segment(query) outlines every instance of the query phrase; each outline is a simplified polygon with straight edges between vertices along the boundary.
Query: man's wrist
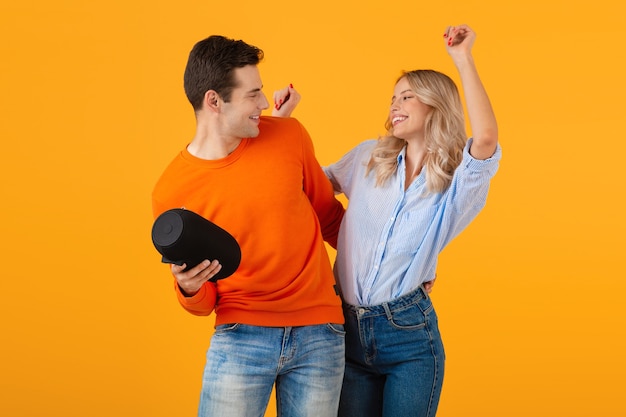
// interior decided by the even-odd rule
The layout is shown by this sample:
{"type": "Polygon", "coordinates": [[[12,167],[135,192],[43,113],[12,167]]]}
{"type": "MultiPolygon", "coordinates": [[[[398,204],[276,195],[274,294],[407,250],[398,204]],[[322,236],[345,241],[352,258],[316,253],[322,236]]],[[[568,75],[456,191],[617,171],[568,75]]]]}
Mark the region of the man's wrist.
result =
{"type": "Polygon", "coordinates": [[[185,290],[178,284],[178,287],[180,292],[184,297],[189,298],[193,297],[194,296],[199,292],[199,289],[194,292],[189,292],[185,290]]]}

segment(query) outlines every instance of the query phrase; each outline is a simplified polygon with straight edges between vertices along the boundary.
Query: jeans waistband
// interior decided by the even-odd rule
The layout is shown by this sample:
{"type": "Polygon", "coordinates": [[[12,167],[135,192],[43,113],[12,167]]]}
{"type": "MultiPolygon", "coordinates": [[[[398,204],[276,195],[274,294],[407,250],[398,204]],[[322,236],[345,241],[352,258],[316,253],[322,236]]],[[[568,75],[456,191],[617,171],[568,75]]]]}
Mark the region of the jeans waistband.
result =
{"type": "Polygon", "coordinates": [[[343,305],[344,309],[361,317],[365,316],[388,315],[390,311],[392,311],[403,308],[407,306],[415,303],[420,300],[428,297],[422,286],[419,286],[418,288],[402,296],[387,302],[378,305],[368,306],[353,305],[345,303],[343,305]]]}

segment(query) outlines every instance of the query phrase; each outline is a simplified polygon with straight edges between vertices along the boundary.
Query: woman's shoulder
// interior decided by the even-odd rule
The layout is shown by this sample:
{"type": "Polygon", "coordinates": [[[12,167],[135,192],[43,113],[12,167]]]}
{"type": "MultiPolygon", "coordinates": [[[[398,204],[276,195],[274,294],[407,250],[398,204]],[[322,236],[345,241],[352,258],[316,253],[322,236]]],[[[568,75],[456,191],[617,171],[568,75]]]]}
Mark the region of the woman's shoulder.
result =
{"type": "Polygon", "coordinates": [[[378,139],[367,139],[355,145],[350,152],[352,153],[359,154],[365,154],[369,155],[376,146],[379,141],[378,139]]]}

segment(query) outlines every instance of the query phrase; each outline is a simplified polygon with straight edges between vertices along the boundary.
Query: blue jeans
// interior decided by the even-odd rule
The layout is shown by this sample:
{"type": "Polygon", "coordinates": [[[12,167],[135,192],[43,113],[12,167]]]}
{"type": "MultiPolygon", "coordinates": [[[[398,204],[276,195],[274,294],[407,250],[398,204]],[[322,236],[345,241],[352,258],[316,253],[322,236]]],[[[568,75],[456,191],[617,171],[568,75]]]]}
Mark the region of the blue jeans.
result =
{"type": "Polygon", "coordinates": [[[358,306],[344,305],[346,337],[346,367],[339,409],[339,417],[432,417],[436,414],[443,381],[445,354],[438,327],[438,319],[430,298],[421,287],[416,290],[395,300],[375,306],[358,306]]]}
{"type": "Polygon", "coordinates": [[[218,325],[208,349],[198,416],[203,417],[263,417],[275,383],[276,387],[277,416],[282,417],[336,417],[345,363],[345,333],[342,325],[330,324],[295,327],[264,327],[239,324],[218,325]]]}

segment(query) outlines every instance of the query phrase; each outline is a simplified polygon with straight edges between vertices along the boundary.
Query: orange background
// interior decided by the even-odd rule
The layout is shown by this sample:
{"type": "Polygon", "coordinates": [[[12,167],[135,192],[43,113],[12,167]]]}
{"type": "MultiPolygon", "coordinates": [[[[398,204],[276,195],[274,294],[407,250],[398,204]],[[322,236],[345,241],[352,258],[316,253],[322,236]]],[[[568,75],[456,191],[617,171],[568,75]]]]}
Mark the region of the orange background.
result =
{"type": "Polygon", "coordinates": [[[214,319],[193,317],[177,306],[170,275],[151,243],[150,190],[168,161],[191,139],[194,129],[193,113],[182,91],[182,75],[188,52],[196,41],[212,34],[224,34],[260,46],[267,54],[261,69],[267,95],[291,82],[304,97],[295,114],[309,128],[322,164],[332,163],[357,143],[381,133],[395,78],[401,69],[434,68],[457,77],[441,37],[447,24],[469,23],[478,33],[475,56],[498,117],[504,157],[484,211],[442,254],[434,294],[448,359],[439,416],[625,416],[623,395],[626,370],[624,234],[624,120],[626,116],[623,37],[624,17],[617,0],[579,1],[357,1],[273,2],[143,1],[4,1],[0,7],[0,135],[2,143],[0,251],[4,261],[0,304],[1,330],[0,415],[16,417],[195,416],[205,353],[214,319]]]}

